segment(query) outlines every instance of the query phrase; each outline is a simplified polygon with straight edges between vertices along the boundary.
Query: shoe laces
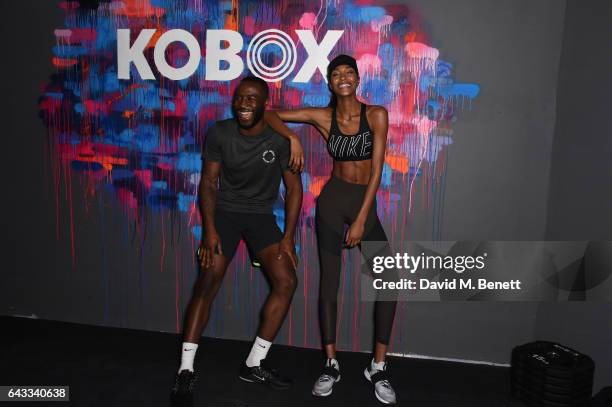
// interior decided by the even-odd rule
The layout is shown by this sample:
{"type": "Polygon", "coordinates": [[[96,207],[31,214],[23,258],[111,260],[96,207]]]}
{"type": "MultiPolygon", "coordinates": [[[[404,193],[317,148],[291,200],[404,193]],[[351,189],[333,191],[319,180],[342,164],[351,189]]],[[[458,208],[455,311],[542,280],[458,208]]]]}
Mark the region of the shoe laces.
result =
{"type": "Polygon", "coordinates": [[[275,377],[277,376],[277,372],[276,369],[270,367],[266,361],[265,360],[261,360],[260,365],[258,370],[262,377],[266,378],[275,377]]]}
{"type": "Polygon", "coordinates": [[[338,370],[331,366],[325,366],[321,375],[319,378],[319,382],[335,381],[338,374],[338,370]]]}
{"type": "Polygon", "coordinates": [[[388,389],[392,390],[392,388],[389,381],[386,379],[379,381],[377,384],[379,383],[382,386],[388,389]]]}
{"type": "Polygon", "coordinates": [[[384,387],[390,390],[393,390],[389,380],[387,370],[385,365],[385,370],[374,370],[373,373],[371,372],[372,375],[377,374],[379,378],[376,382],[376,384],[379,384],[384,387]]]}

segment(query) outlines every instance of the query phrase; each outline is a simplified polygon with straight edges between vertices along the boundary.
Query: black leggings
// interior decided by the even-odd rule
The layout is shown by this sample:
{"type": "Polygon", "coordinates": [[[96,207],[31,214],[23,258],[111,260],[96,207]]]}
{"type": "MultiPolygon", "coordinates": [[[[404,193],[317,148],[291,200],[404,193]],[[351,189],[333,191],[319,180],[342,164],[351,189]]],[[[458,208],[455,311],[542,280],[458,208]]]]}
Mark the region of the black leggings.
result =
{"type": "MultiPolygon", "coordinates": [[[[316,225],[321,275],[319,297],[319,319],[323,345],[334,344],[336,341],[337,296],[339,287],[341,265],[341,252],[344,242],[344,224],[351,224],[357,216],[363,202],[367,185],[353,184],[332,176],[321,192],[317,200],[316,217],[316,225]]],[[[376,301],[374,318],[375,324],[375,340],[383,344],[388,344],[390,338],[396,306],[396,301],[376,301]]],[[[376,201],[367,215],[362,241],[382,241],[389,242],[376,214],[376,201]]]]}

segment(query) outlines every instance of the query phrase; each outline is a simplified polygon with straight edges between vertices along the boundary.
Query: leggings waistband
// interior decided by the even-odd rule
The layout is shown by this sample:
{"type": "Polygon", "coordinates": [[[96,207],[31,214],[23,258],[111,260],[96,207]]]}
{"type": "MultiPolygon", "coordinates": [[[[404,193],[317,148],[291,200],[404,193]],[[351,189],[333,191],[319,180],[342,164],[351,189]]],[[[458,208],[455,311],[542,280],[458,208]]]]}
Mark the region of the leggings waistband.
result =
{"type": "Polygon", "coordinates": [[[335,186],[339,188],[361,192],[367,190],[368,184],[361,184],[351,183],[341,179],[336,176],[332,174],[330,178],[327,183],[331,186],[335,186]]]}

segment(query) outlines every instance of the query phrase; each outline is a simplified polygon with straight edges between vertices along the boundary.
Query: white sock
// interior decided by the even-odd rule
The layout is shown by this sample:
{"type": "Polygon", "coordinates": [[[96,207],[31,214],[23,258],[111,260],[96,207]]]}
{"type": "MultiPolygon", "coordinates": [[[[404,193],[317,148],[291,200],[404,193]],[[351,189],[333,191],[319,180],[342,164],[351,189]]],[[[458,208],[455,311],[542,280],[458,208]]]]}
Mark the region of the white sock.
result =
{"type": "Polygon", "coordinates": [[[371,364],[370,371],[378,370],[380,371],[384,371],[386,362],[385,361],[376,363],[374,359],[372,359],[371,364]]]}
{"type": "Polygon", "coordinates": [[[326,366],[330,366],[335,368],[335,369],[339,371],[339,363],[336,359],[332,358],[327,358],[326,362],[326,366]]]}
{"type": "Polygon", "coordinates": [[[194,371],[193,365],[195,356],[198,346],[198,344],[186,342],[183,342],[182,345],[181,364],[179,368],[179,373],[183,370],[187,370],[194,371]]]}
{"type": "Polygon", "coordinates": [[[246,362],[247,367],[259,366],[262,359],[265,359],[272,343],[261,338],[257,336],[254,342],[251,350],[246,362]]]}

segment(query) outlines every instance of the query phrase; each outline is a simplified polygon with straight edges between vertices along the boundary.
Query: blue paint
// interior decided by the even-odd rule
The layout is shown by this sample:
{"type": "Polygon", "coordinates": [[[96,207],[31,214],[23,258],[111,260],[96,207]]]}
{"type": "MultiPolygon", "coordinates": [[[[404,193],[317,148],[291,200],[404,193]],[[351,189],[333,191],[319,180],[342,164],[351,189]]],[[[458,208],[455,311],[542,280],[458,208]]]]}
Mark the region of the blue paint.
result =
{"type": "Polygon", "coordinates": [[[395,63],[396,55],[396,48],[392,44],[388,43],[382,43],[378,48],[378,57],[380,58],[383,69],[393,67],[395,63]]]}
{"type": "Polygon", "coordinates": [[[89,54],[86,48],[82,46],[64,45],[57,45],[52,48],[52,53],[57,56],[63,58],[67,58],[76,57],[89,54]]]}
{"type": "Polygon", "coordinates": [[[450,77],[452,72],[453,65],[451,63],[438,59],[436,63],[436,76],[441,77],[450,77]]]}
{"type": "Polygon", "coordinates": [[[95,27],[97,33],[95,45],[96,52],[106,52],[107,49],[112,48],[116,48],[116,42],[117,37],[116,32],[116,23],[113,18],[105,18],[98,21],[95,27]]]}
{"type": "Polygon", "coordinates": [[[156,189],[165,190],[167,189],[167,182],[165,181],[153,181],[152,184],[152,189],[156,189]]]}
{"type": "Polygon", "coordinates": [[[177,197],[178,199],[178,209],[183,212],[188,212],[190,207],[192,203],[196,202],[196,197],[192,195],[184,194],[183,192],[179,192],[177,197]]]}
{"type": "Polygon", "coordinates": [[[116,92],[120,90],[121,89],[116,70],[109,70],[109,71],[105,73],[103,81],[104,83],[103,87],[105,92],[116,92]]]}
{"type": "Polygon", "coordinates": [[[327,106],[329,102],[330,98],[329,93],[320,94],[316,93],[309,93],[304,95],[302,99],[302,103],[304,107],[316,107],[327,106]]]}
{"type": "Polygon", "coordinates": [[[199,225],[191,227],[191,231],[196,240],[201,240],[202,238],[202,227],[199,225]]]}
{"type": "Polygon", "coordinates": [[[71,168],[76,171],[87,171],[89,170],[94,171],[98,171],[102,169],[103,169],[103,167],[100,163],[96,162],[83,161],[77,160],[73,160],[71,163],[71,168]]]}
{"type": "Polygon", "coordinates": [[[64,88],[70,90],[76,97],[80,97],[81,93],[80,92],[80,86],[78,82],[72,81],[64,81],[64,85],[63,83],[64,88]]]}
{"type": "Polygon", "coordinates": [[[200,171],[202,166],[201,155],[200,153],[189,153],[183,152],[178,154],[178,158],[176,164],[176,168],[181,171],[191,171],[195,172],[200,171]]]}
{"type": "Polygon", "coordinates": [[[470,98],[472,99],[478,96],[480,90],[480,86],[476,84],[462,83],[454,84],[450,86],[445,87],[441,87],[438,91],[439,95],[445,97],[455,97],[460,96],[470,98]]]}
{"type": "Polygon", "coordinates": [[[64,95],[62,93],[56,92],[45,92],[44,95],[52,99],[58,100],[62,100],[64,95]]]}
{"type": "Polygon", "coordinates": [[[369,78],[366,80],[361,82],[360,86],[361,88],[361,93],[369,102],[371,104],[385,105],[392,101],[394,97],[393,93],[388,91],[389,86],[389,82],[383,78],[369,78]]]}
{"type": "Polygon", "coordinates": [[[389,187],[391,184],[391,178],[392,170],[389,165],[386,162],[383,166],[381,177],[381,184],[385,187],[389,187]]]}
{"type": "Polygon", "coordinates": [[[120,168],[119,168],[114,167],[112,173],[112,177],[114,181],[128,179],[134,177],[134,173],[132,171],[120,168]]]}
{"type": "Polygon", "coordinates": [[[370,6],[372,7],[355,6],[347,2],[344,8],[344,17],[348,22],[358,23],[369,22],[376,19],[380,19],[386,14],[384,8],[380,7],[370,6]]]}
{"type": "Polygon", "coordinates": [[[279,228],[284,232],[285,214],[284,210],[279,208],[274,208],[273,210],[273,214],[274,214],[276,218],[276,222],[279,228]]]}

